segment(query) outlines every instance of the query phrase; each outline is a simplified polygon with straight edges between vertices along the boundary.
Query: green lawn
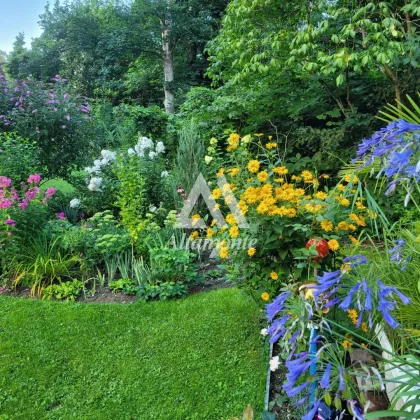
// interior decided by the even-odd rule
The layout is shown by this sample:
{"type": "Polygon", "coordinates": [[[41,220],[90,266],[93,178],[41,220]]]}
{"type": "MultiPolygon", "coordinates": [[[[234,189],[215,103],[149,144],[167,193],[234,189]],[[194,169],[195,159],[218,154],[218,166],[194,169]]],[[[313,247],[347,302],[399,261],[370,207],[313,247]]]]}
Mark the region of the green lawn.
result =
{"type": "Polygon", "coordinates": [[[262,409],[266,368],[266,352],[261,346],[259,334],[259,310],[249,298],[235,289],[226,289],[193,296],[183,300],[130,305],[104,304],[72,304],[0,297],[0,419],[140,419],[149,420],[224,419],[241,414],[249,402],[258,410],[262,409]]]}

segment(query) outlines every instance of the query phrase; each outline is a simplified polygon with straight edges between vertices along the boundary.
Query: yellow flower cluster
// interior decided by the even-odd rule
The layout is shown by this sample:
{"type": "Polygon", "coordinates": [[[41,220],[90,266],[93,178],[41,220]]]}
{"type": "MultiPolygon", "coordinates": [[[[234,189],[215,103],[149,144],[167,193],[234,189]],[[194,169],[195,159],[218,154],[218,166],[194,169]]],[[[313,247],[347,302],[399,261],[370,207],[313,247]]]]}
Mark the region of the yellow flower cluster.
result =
{"type": "Polygon", "coordinates": [[[234,150],[237,149],[240,143],[240,135],[235,133],[233,133],[229,136],[228,141],[228,143],[229,145],[227,149],[229,152],[234,150]]]}

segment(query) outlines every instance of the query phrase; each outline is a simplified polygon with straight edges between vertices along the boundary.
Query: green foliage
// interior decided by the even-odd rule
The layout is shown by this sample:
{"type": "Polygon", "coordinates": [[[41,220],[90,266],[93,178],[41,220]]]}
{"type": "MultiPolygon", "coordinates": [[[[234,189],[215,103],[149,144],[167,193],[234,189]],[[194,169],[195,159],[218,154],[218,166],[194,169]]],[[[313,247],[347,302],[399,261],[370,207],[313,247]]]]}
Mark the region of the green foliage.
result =
{"type": "Polygon", "coordinates": [[[145,212],[145,207],[146,203],[145,198],[145,180],[142,174],[139,159],[134,155],[130,155],[124,162],[124,164],[118,165],[117,174],[118,179],[121,183],[117,205],[120,207],[120,214],[123,226],[129,233],[133,244],[137,241],[140,233],[144,227],[145,223],[143,216],[145,212]]]}
{"type": "Polygon", "coordinates": [[[74,274],[78,260],[76,256],[67,253],[61,246],[59,238],[51,239],[44,236],[38,239],[34,239],[25,244],[11,263],[9,272],[13,279],[13,287],[22,283],[25,285],[30,286],[32,295],[36,293],[41,297],[45,287],[69,278],[74,274]]]}
{"type": "Polygon", "coordinates": [[[75,279],[73,281],[63,282],[59,284],[55,284],[48,286],[44,289],[42,298],[45,300],[53,300],[51,299],[62,300],[75,301],[84,287],[84,283],[75,279]]]}
{"type": "Polygon", "coordinates": [[[118,280],[115,280],[110,282],[109,285],[110,289],[115,292],[121,292],[127,288],[128,287],[132,285],[132,281],[129,279],[122,279],[118,280]]]}
{"type": "Polygon", "coordinates": [[[47,86],[31,78],[24,81],[16,80],[12,83],[0,78],[1,91],[0,98],[0,131],[12,131],[21,137],[29,140],[29,144],[36,143],[38,150],[39,167],[45,178],[61,177],[66,178],[77,165],[82,165],[86,160],[90,145],[92,125],[89,116],[89,107],[86,100],[76,95],[70,94],[70,90],[63,79],[56,78],[53,85],[47,86]],[[16,98],[18,92],[20,97],[16,98]]]}
{"type": "Polygon", "coordinates": [[[157,248],[155,249],[150,249],[150,267],[154,277],[154,282],[172,282],[176,283],[181,282],[190,282],[198,277],[197,267],[194,261],[196,255],[184,249],[168,248],[157,248]]]}
{"type": "Polygon", "coordinates": [[[31,142],[18,136],[17,134],[13,133],[0,132],[0,174],[12,179],[16,185],[27,180],[29,174],[37,173],[42,173],[40,161],[40,152],[35,142],[31,142]]]}
{"type": "Polygon", "coordinates": [[[134,289],[136,296],[139,301],[147,301],[156,299],[164,301],[173,298],[179,298],[188,295],[188,290],[187,286],[181,283],[168,282],[164,282],[157,285],[152,285],[136,286],[134,289]]]}
{"type": "Polygon", "coordinates": [[[40,418],[45,416],[63,418],[122,418],[128,415],[134,418],[161,419],[182,419],[227,418],[240,412],[249,403],[257,410],[262,410],[265,384],[267,352],[261,348],[259,336],[259,309],[244,295],[232,288],[193,296],[184,300],[128,305],[88,304],[67,304],[0,297],[0,307],[4,328],[0,328],[0,351],[3,361],[0,365],[1,413],[9,417],[40,418]],[[156,404],[156,395],[162,396],[156,404]],[[162,353],[163,347],[171,350],[162,353]]]}
{"type": "Polygon", "coordinates": [[[183,199],[177,193],[178,187],[182,187],[188,194],[192,188],[197,178],[200,173],[206,174],[204,162],[205,149],[203,140],[194,122],[190,121],[179,133],[177,153],[173,169],[170,175],[170,186],[175,208],[181,208],[183,199]]]}

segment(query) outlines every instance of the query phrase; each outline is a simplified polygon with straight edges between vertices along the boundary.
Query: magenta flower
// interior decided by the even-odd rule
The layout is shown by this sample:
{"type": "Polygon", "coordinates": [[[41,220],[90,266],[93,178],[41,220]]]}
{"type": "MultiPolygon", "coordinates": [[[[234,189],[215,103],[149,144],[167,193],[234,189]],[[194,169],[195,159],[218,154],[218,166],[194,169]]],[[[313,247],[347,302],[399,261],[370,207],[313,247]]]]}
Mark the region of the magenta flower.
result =
{"type": "Polygon", "coordinates": [[[56,193],[56,189],[52,187],[53,188],[48,188],[45,192],[45,198],[48,199],[52,198],[56,193]]]}
{"type": "Polygon", "coordinates": [[[61,213],[57,213],[57,218],[61,220],[65,220],[66,216],[65,218],[65,213],[63,212],[59,212],[61,213]]]}
{"type": "Polygon", "coordinates": [[[8,188],[11,184],[11,179],[3,176],[0,176],[0,188],[8,188]]]}
{"type": "Polygon", "coordinates": [[[8,199],[6,198],[0,198],[0,209],[6,209],[11,207],[13,203],[8,199]]]}
{"type": "Polygon", "coordinates": [[[28,180],[26,181],[30,184],[40,184],[38,183],[42,180],[41,179],[40,175],[35,173],[35,174],[29,176],[28,180]]]}
{"type": "Polygon", "coordinates": [[[15,227],[15,221],[12,219],[8,219],[4,221],[4,224],[7,225],[12,225],[10,226],[15,227]]]}

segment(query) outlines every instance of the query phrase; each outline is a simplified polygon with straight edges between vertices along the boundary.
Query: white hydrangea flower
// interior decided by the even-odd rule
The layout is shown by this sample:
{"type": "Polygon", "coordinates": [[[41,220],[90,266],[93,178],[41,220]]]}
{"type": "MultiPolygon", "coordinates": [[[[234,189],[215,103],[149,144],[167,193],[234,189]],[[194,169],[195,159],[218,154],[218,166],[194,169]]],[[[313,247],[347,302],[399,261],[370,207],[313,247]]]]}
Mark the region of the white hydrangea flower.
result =
{"type": "Polygon", "coordinates": [[[91,191],[101,191],[101,189],[100,187],[102,183],[102,178],[98,177],[95,177],[90,180],[90,182],[88,188],[91,191]]]}
{"type": "Polygon", "coordinates": [[[137,153],[138,156],[143,157],[144,157],[144,150],[138,143],[134,148],[136,153],[137,153]]]}
{"type": "Polygon", "coordinates": [[[153,160],[157,155],[157,153],[153,151],[152,150],[149,154],[149,158],[153,160]]]}
{"type": "Polygon", "coordinates": [[[102,150],[101,154],[103,158],[103,160],[108,162],[113,161],[115,161],[117,158],[117,153],[109,150],[102,150]]]}
{"type": "Polygon", "coordinates": [[[264,337],[268,335],[268,332],[267,328],[263,328],[261,331],[261,335],[264,336],[264,337]]]}
{"type": "Polygon", "coordinates": [[[164,143],[161,141],[156,144],[156,151],[158,154],[165,153],[166,148],[165,147],[164,143]]]}
{"type": "Polygon", "coordinates": [[[127,155],[132,155],[136,153],[134,149],[133,148],[129,148],[127,152],[129,154],[127,155]]]}
{"type": "Polygon", "coordinates": [[[81,201],[79,199],[75,198],[70,201],[70,208],[76,208],[80,207],[81,201]]]}
{"type": "Polygon", "coordinates": [[[165,178],[169,176],[168,170],[167,172],[166,170],[161,173],[161,177],[165,177],[165,178]]]}

